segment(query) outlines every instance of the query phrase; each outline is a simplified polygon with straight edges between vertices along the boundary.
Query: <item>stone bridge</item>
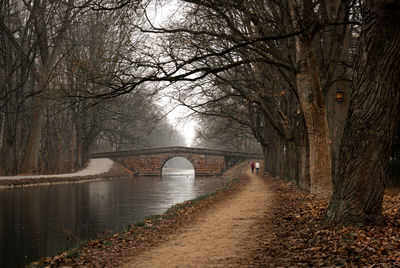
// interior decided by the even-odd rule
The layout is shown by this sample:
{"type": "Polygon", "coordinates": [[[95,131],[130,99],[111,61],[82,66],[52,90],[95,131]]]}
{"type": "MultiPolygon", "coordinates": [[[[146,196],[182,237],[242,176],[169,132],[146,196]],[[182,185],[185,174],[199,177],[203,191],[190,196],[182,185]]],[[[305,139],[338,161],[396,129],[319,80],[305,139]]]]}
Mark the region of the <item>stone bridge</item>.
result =
{"type": "Polygon", "coordinates": [[[95,153],[91,154],[91,158],[110,158],[132,171],[137,176],[161,176],[164,164],[170,159],[176,157],[182,157],[190,161],[194,168],[195,174],[197,176],[216,176],[221,175],[223,171],[242,161],[252,159],[258,159],[262,158],[262,154],[255,154],[240,152],[214,150],[197,148],[183,147],[165,147],[163,148],[158,148],[130,151],[100,153],[95,153]]]}

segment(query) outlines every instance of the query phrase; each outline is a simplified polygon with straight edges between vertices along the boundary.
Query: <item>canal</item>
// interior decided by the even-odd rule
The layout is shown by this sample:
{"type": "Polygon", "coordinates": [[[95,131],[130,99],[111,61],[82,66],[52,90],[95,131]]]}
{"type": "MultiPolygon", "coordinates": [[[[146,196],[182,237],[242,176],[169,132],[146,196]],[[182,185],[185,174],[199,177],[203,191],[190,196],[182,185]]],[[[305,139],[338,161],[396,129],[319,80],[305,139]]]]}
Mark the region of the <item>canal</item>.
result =
{"type": "Polygon", "coordinates": [[[196,178],[191,170],[170,169],[170,173],[163,172],[163,177],[142,177],[95,181],[82,183],[60,184],[0,190],[0,267],[19,267],[41,257],[53,255],[79,242],[99,236],[123,230],[126,226],[140,221],[149,215],[162,213],[175,204],[215,191],[226,183],[226,179],[220,178],[196,178]]]}

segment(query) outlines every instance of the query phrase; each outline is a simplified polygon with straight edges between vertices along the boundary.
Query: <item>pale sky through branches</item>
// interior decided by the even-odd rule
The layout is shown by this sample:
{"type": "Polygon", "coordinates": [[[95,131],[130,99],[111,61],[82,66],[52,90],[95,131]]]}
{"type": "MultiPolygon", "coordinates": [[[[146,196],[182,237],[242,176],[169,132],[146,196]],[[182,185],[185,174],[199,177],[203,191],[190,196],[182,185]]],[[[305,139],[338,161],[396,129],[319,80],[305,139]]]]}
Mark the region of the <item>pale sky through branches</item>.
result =
{"type": "MultiPolygon", "coordinates": [[[[188,108],[181,106],[177,106],[177,104],[171,101],[170,97],[167,97],[165,91],[160,98],[159,105],[165,108],[165,112],[168,112],[167,118],[174,126],[185,138],[186,145],[190,147],[194,145],[193,143],[198,125],[194,119],[188,118],[191,112],[188,108]]],[[[159,27],[165,26],[170,23],[172,19],[179,19],[180,10],[179,1],[177,0],[171,0],[167,1],[163,1],[162,5],[153,3],[147,11],[147,15],[150,21],[154,26],[159,27]]]]}

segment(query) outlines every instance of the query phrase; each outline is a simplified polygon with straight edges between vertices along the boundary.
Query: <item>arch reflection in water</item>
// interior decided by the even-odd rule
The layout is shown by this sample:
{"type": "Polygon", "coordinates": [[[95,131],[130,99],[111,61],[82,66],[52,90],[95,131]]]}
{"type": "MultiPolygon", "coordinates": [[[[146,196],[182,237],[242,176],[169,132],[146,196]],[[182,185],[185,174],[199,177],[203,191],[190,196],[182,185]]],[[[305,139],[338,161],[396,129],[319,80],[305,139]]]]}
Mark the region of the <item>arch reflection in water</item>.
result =
{"type": "Polygon", "coordinates": [[[164,163],[162,170],[162,187],[167,189],[163,190],[168,194],[168,198],[170,199],[170,203],[174,203],[174,204],[182,202],[188,199],[186,194],[193,191],[195,180],[195,172],[192,164],[186,159],[182,157],[173,157],[164,163]]]}
{"type": "Polygon", "coordinates": [[[195,176],[195,171],[193,166],[190,161],[183,157],[174,157],[165,162],[162,168],[162,174],[163,178],[166,177],[172,176],[177,177],[184,177],[188,179],[193,180],[195,176]]]}

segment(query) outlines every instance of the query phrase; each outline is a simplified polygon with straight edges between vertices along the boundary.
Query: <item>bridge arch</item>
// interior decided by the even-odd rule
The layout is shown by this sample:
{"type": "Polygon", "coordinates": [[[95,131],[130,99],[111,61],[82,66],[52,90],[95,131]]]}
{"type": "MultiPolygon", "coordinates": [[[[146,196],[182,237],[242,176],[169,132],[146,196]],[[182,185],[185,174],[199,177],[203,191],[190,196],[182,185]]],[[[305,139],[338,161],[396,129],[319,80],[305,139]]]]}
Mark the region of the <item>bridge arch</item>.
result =
{"type": "Polygon", "coordinates": [[[207,149],[184,147],[166,147],[162,148],[156,148],[132,151],[112,152],[90,154],[92,158],[110,158],[116,162],[131,170],[134,175],[141,176],[162,176],[162,168],[167,160],[174,157],[183,157],[192,163],[196,176],[217,176],[222,174],[224,170],[243,160],[254,159],[261,159],[263,155],[240,152],[224,151],[207,149]]]}
{"type": "Polygon", "coordinates": [[[178,160],[179,158],[183,159],[189,163],[190,163],[192,170],[193,168],[194,175],[196,174],[196,170],[194,165],[192,161],[195,161],[192,159],[189,158],[191,157],[188,157],[182,154],[177,154],[175,155],[174,155],[167,157],[161,161],[160,173],[163,174],[163,170],[167,162],[169,162],[169,161],[177,158],[178,160]]]}

